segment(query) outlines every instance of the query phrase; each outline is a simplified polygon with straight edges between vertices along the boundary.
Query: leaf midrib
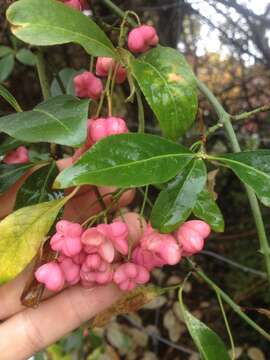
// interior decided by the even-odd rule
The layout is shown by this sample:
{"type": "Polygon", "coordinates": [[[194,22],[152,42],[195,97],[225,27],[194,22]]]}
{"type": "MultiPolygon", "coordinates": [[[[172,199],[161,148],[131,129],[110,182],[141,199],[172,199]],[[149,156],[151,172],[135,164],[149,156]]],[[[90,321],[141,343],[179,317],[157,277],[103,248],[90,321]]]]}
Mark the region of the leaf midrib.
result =
{"type": "Polygon", "coordinates": [[[138,60],[138,62],[147,64],[148,65],[158,74],[163,81],[171,99],[174,106],[174,110],[177,118],[178,118],[178,112],[176,103],[173,95],[171,91],[167,81],[164,77],[159,71],[159,70],[150,63],[144,60],[138,60]]]}
{"type": "Polygon", "coordinates": [[[268,178],[270,181],[270,175],[267,173],[260,170],[255,167],[249,165],[243,162],[238,161],[230,159],[223,157],[212,157],[211,155],[210,159],[218,160],[222,161],[226,163],[226,162],[236,164],[249,169],[256,172],[261,175],[268,178]]]}
{"type": "Polygon", "coordinates": [[[61,126],[69,133],[72,134],[72,131],[59,119],[52,114],[51,114],[48,112],[44,110],[42,110],[38,108],[35,108],[31,111],[35,112],[39,112],[43,114],[56,121],[61,126]]]}
{"type": "MultiPolygon", "coordinates": [[[[24,24],[18,23],[12,23],[15,25],[20,27],[17,31],[18,32],[22,29],[20,28],[24,29],[28,27],[39,27],[44,29],[44,27],[60,30],[64,33],[75,35],[75,36],[85,38],[89,41],[89,40],[103,47],[108,50],[109,50],[110,53],[114,55],[115,58],[116,54],[113,50],[113,49],[101,42],[96,40],[96,39],[86,35],[80,32],[75,32],[69,29],[63,28],[58,26],[45,24],[29,23],[22,23],[24,24]]],[[[67,42],[74,42],[71,40],[67,40],[67,42]]],[[[14,34],[16,34],[16,29],[15,31],[14,29],[14,34]]]]}
{"type": "MultiPolygon", "coordinates": [[[[105,172],[112,169],[117,169],[122,168],[129,167],[133,165],[137,165],[141,163],[146,163],[150,161],[154,161],[156,160],[168,158],[173,157],[191,157],[191,159],[196,155],[194,154],[190,153],[192,154],[168,154],[160,156],[148,158],[149,159],[145,159],[129,162],[130,163],[121,164],[105,168],[99,169],[101,170],[97,170],[93,171],[89,170],[87,171],[91,173],[91,175],[98,174],[102,172],[105,172]]],[[[83,165],[85,165],[79,162],[73,167],[73,169],[78,166],[83,165]]],[[[65,171],[69,172],[72,168],[70,168],[65,171]]]]}

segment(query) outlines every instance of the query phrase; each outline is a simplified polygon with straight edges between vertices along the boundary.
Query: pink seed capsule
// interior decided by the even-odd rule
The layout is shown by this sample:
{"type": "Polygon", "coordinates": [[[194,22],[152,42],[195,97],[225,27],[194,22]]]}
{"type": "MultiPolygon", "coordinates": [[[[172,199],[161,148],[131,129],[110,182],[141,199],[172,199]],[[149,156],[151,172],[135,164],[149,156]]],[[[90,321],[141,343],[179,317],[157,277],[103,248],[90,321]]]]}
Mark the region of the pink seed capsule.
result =
{"type": "Polygon", "coordinates": [[[87,287],[89,286],[91,287],[94,283],[102,285],[112,282],[113,273],[113,270],[110,264],[100,259],[99,259],[93,255],[89,256],[91,257],[87,257],[86,261],[84,263],[81,268],[80,275],[83,285],[87,287]]]}
{"type": "Polygon", "coordinates": [[[164,264],[173,265],[177,264],[181,258],[181,250],[175,239],[172,235],[166,234],[161,234],[156,231],[149,225],[143,236],[140,241],[142,249],[144,249],[153,252],[164,261],[164,264]]]}
{"type": "Polygon", "coordinates": [[[74,263],[71,258],[67,258],[65,259],[59,263],[59,265],[62,270],[65,280],[69,285],[73,285],[77,284],[80,280],[80,266],[74,263]]]}
{"type": "Polygon", "coordinates": [[[86,71],[74,77],[73,81],[74,81],[75,90],[76,96],[83,98],[90,98],[94,100],[98,100],[100,97],[102,93],[103,89],[103,85],[100,79],[98,78],[92,73],[88,71],[86,71]]]}
{"type": "Polygon", "coordinates": [[[154,27],[146,25],[142,25],[134,29],[129,33],[128,38],[128,49],[134,53],[142,53],[148,51],[151,46],[155,46],[158,44],[159,40],[158,36],[154,27]]]}
{"type": "Polygon", "coordinates": [[[97,226],[97,229],[105,235],[103,236],[105,236],[110,239],[115,249],[123,255],[127,255],[128,253],[128,228],[126,224],[120,221],[116,221],[111,224],[101,224],[97,226]]]}
{"type": "Polygon", "coordinates": [[[124,133],[127,133],[128,131],[125,120],[121,118],[113,117],[110,117],[106,118],[99,118],[91,122],[89,126],[90,130],[90,137],[93,143],[94,143],[108,136],[113,135],[124,133]]]}
{"type": "Polygon", "coordinates": [[[56,292],[60,291],[63,289],[64,285],[65,282],[63,273],[58,263],[53,262],[49,262],[41,266],[36,270],[35,275],[36,278],[38,282],[45,284],[46,288],[51,291],[56,292]]]}
{"type": "Polygon", "coordinates": [[[133,250],[132,255],[132,260],[135,264],[140,265],[147,269],[148,271],[152,271],[153,269],[157,267],[161,267],[165,265],[165,261],[163,259],[153,252],[146,249],[143,249],[139,246],[133,250]]]}
{"type": "Polygon", "coordinates": [[[150,275],[148,271],[142,266],[132,263],[126,263],[121,265],[116,269],[116,270],[113,277],[113,281],[118,285],[121,290],[125,291],[129,291],[133,290],[136,286],[138,284],[144,284],[148,282],[150,278],[150,275]]]}
{"type": "Polygon", "coordinates": [[[112,262],[115,256],[115,251],[113,245],[109,239],[101,232],[96,228],[91,228],[86,230],[83,234],[81,239],[82,243],[84,246],[84,251],[89,254],[93,254],[95,253],[99,254],[102,258],[104,260],[110,263],[112,262]]]}
{"type": "Polygon", "coordinates": [[[57,234],[54,234],[50,241],[51,248],[55,251],[59,251],[63,253],[65,256],[69,257],[73,257],[80,253],[82,249],[82,246],[80,237],[72,237],[63,235],[59,233],[55,233],[57,234]]]}
{"type": "Polygon", "coordinates": [[[183,256],[190,256],[201,251],[203,249],[204,243],[205,238],[210,235],[210,226],[206,223],[202,221],[194,220],[185,222],[176,232],[176,237],[183,251],[183,256]]]}
{"type": "Polygon", "coordinates": [[[9,164],[20,164],[27,163],[30,161],[28,153],[28,150],[23,146],[21,146],[16,149],[7,153],[4,158],[3,161],[4,163],[9,164]]]}
{"type": "Polygon", "coordinates": [[[124,67],[119,64],[116,63],[114,59],[107,57],[100,57],[97,59],[96,68],[96,74],[99,76],[103,77],[108,76],[110,70],[114,71],[116,66],[117,66],[116,79],[116,83],[119,84],[123,83],[126,79],[127,75],[127,73],[124,67]]]}

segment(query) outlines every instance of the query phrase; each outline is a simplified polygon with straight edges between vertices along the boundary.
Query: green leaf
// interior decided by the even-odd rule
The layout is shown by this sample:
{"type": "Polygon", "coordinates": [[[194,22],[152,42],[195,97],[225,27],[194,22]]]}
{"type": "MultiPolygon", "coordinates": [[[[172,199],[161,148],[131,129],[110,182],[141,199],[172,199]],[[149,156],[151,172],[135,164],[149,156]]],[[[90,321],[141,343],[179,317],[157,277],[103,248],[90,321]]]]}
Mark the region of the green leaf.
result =
{"type": "Polygon", "coordinates": [[[14,50],[11,48],[7,46],[2,46],[4,45],[0,46],[0,58],[4,57],[8,55],[13,54],[14,50]]]}
{"type": "Polygon", "coordinates": [[[184,134],[190,128],[194,121],[196,116],[198,103],[196,86],[193,73],[185,59],[177,50],[170,48],[158,46],[158,47],[148,52],[139,58],[131,60],[131,68],[133,76],[135,77],[147,101],[158,119],[162,132],[168,137],[175,139],[184,134]]]}
{"type": "Polygon", "coordinates": [[[256,151],[250,151],[232,154],[228,154],[216,157],[209,157],[209,159],[217,160],[225,164],[232,169],[242,182],[251,187],[255,192],[261,201],[265,206],[270,206],[270,150],[258,150],[256,151]]]}
{"type": "MultiPolygon", "coordinates": [[[[62,82],[67,94],[71,95],[75,95],[75,93],[73,79],[76,75],[80,74],[85,70],[83,69],[78,71],[71,68],[64,68],[58,74],[62,82]]],[[[63,92],[59,85],[57,80],[55,79],[54,79],[51,85],[51,95],[53,96],[57,96],[63,94],[63,92]]]]}
{"type": "Polygon", "coordinates": [[[160,193],[153,207],[150,220],[153,227],[164,233],[168,233],[173,231],[189,217],[196,202],[198,195],[202,190],[205,185],[207,178],[206,168],[204,162],[200,159],[196,159],[187,165],[160,193]]]}
{"type": "Polygon", "coordinates": [[[37,252],[54,222],[59,211],[69,198],[67,196],[66,198],[38,204],[19,209],[0,222],[0,232],[1,236],[0,241],[0,256],[1,260],[0,265],[0,283],[4,283],[11,280],[19,274],[35,256],[37,252]]]}
{"type": "Polygon", "coordinates": [[[208,190],[204,189],[198,196],[197,201],[193,210],[194,215],[208,223],[214,231],[219,232],[223,232],[224,230],[224,219],[222,214],[218,206],[214,200],[211,194],[208,190]]]}
{"type": "Polygon", "coordinates": [[[35,165],[31,163],[23,164],[15,164],[11,165],[0,163],[0,194],[6,191],[7,190],[18,180],[31,168],[35,165]]]}
{"type": "Polygon", "coordinates": [[[27,179],[19,190],[17,196],[16,200],[15,209],[18,209],[27,206],[36,204],[47,201],[58,199],[63,197],[62,192],[52,190],[52,185],[55,179],[59,172],[55,163],[51,163],[51,164],[44,166],[37,170],[27,179]]]}
{"type": "Polygon", "coordinates": [[[111,42],[105,34],[90,18],[85,16],[82,12],[72,9],[59,1],[53,0],[42,0],[42,7],[40,0],[20,0],[11,5],[7,11],[7,18],[10,23],[13,34],[23,41],[30,44],[46,46],[51,45],[64,44],[72,42],[80,44],[88,53],[94,56],[104,56],[117,58],[118,55],[111,42]]]}
{"type": "Polygon", "coordinates": [[[17,60],[21,62],[22,64],[30,66],[35,66],[36,64],[36,57],[29,49],[21,48],[16,54],[16,56],[17,60]]]}
{"type": "Polygon", "coordinates": [[[179,299],[180,309],[189,332],[203,360],[230,360],[229,355],[223,342],[217,334],[203,323],[195,317],[188,311],[183,303],[182,295],[183,285],[179,291],[179,299]]]}
{"type": "Polygon", "coordinates": [[[4,98],[17,112],[22,112],[22,110],[16,99],[4,86],[0,84],[0,96],[4,98]]]}
{"type": "Polygon", "coordinates": [[[6,139],[0,145],[0,156],[2,156],[4,155],[11,150],[15,149],[21,145],[23,145],[23,142],[17,140],[11,137],[9,137],[6,139]]]}
{"type": "Polygon", "coordinates": [[[88,152],[84,154],[76,164],[60,173],[56,180],[54,186],[58,188],[64,188],[76,185],[89,184],[109,186],[128,187],[135,187],[158,183],[166,182],[177,174],[195,155],[178,144],[160,137],[152,135],[130,133],[110,136],[104,139],[95,144],[88,152]]]}
{"type": "Polygon", "coordinates": [[[0,130],[19,140],[29,142],[49,142],[71,146],[79,146],[85,141],[87,133],[87,123],[89,100],[84,100],[82,101],[68,95],[62,95],[48,100],[40,104],[30,111],[5,116],[0,118],[0,130]]]}
{"type": "Polygon", "coordinates": [[[4,57],[0,60],[0,82],[2,82],[6,80],[12,72],[14,65],[14,56],[11,54],[4,57]]]}

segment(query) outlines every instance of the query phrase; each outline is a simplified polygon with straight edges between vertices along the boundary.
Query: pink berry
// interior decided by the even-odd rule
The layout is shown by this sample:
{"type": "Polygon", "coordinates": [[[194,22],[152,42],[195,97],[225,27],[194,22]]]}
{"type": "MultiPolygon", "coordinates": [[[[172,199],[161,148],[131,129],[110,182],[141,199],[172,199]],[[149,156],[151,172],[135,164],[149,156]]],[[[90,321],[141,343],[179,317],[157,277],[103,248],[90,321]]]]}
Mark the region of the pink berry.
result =
{"type": "Polygon", "coordinates": [[[127,75],[127,73],[124,67],[119,64],[116,64],[115,60],[111,58],[107,57],[100,57],[97,59],[96,68],[96,74],[99,76],[104,77],[108,75],[110,70],[112,69],[112,71],[114,70],[116,66],[118,66],[116,74],[116,83],[119,84],[123,83],[126,79],[127,75]]]}
{"type": "Polygon", "coordinates": [[[15,150],[11,151],[4,156],[3,162],[7,164],[20,164],[27,163],[30,161],[29,158],[28,151],[24,146],[20,146],[15,150]]]}
{"type": "Polygon", "coordinates": [[[148,250],[153,252],[157,255],[163,260],[165,264],[171,265],[175,265],[180,261],[182,253],[180,248],[175,239],[172,235],[166,234],[161,234],[156,231],[149,225],[142,238],[140,241],[142,249],[148,250]]]}
{"type": "Polygon", "coordinates": [[[69,285],[73,285],[77,284],[80,280],[80,266],[74,263],[71,258],[67,258],[65,259],[59,263],[59,265],[62,270],[65,280],[69,285]]]}
{"type": "Polygon", "coordinates": [[[135,248],[132,254],[132,260],[135,264],[140,265],[144,267],[149,271],[150,271],[157,267],[161,267],[165,265],[165,261],[159,256],[153,252],[146,249],[142,249],[139,245],[137,248],[135,248]]]}
{"type": "Polygon", "coordinates": [[[89,255],[86,260],[83,264],[81,268],[80,274],[83,284],[88,287],[91,286],[96,283],[102,285],[107,284],[111,282],[113,277],[113,270],[110,264],[103,260],[96,254],[92,255],[89,255]]]}
{"type": "Polygon", "coordinates": [[[178,229],[176,233],[176,237],[179,243],[182,248],[184,256],[190,256],[201,251],[204,246],[204,242],[205,238],[209,236],[210,232],[210,226],[206,223],[202,221],[198,220],[192,220],[185,223],[178,229]]]}
{"type": "Polygon", "coordinates": [[[83,234],[81,239],[82,243],[84,246],[84,251],[89,254],[93,254],[95,253],[99,254],[102,258],[103,259],[109,263],[113,261],[115,255],[115,251],[113,246],[111,242],[102,232],[97,229],[99,228],[91,228],[86,230],[83,234]]]}
{"type": "Polygon", "coordinates": [[[158,36],[154,27],[146,25],[142,25],[134,29],[129,33],[128,38],[128,49],[134,53],[142,53],[148,50],[151,46],[155,46],[158,44],[159,40],[158,36]]]}
{"type": "Polygon", "coordinates": [[[97,226],[97,229],[110,239],[115,249],[123,255],[127,255],[128,253],[128,228],[126,224],[120,221],[116,221],[111,224],[101,224],[97,226]]]}
{"type": "Polygon", "coordinates": [[[75,90],[76,96],[83,98],[91,98],[94,100],[98,100],[100,97],[102,93],[103,89],[103,85],[100,79],[96,77],[93,73],[86,71],[74,77],[73,81],[74,81],[75,90]]]}
{"type": "Polygon", "coordinates": [[[89,126],[90,130],[90,137],[93,142],[94,143],[108,136],[113,135],[124,133],[127,133],[128,131],[125,120],[121,118],[113,117],[110,117],[106,118],[99,118],[91,122],[89,126]]]}
{"type": "Polygon", "coordinates": [[[64,286],[64,282],[65,282],[63,273],[60,267],[57,263],[53,262],[51,262],[43,265],[38,268],[35,273],[35,276],[38,282],[45,284],[46,288],[51,291],[57,292],[62,290],[64,286]]]}
{"type": "Polygon", "coordinates": [[[116,270],[113,277],[113,281],[118,285],[121,290],[125,291],[129,291],[133,290],[136,286],[138,284],[144,284],[148,282],[150,278],[150,275],[148,271],[142,266],[132,263],[126,263],[121,265],[116,269],[116,270]]]}

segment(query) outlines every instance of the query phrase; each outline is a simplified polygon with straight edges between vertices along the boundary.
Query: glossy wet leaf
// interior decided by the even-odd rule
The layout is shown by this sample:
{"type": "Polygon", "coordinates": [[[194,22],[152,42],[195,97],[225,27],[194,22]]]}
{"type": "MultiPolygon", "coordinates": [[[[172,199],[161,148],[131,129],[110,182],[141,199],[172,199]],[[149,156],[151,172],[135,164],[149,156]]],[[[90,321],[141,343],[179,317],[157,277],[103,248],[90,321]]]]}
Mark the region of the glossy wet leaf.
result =
{"type": "Polygon", "coordinates": [[[106,310],[94,317],[90,322],[90,328],[99,327],[103,327],[109,322],[111,318],[118,315],[131,313],[137,311],[141,308],[146,304],[152,301],[162,293],[162,289],[157,287],[151,286],[141,286],[128,293],[123,295],[117,302],[106,310]]]}
{"type": "Polygon", "coordinates": [[[256,151],[250,151],[233,154],[228,154],[217,157],[214,158],[225,164],[232,169],[242,182],[251,187],[264,205],[270,206],[270,150],[258,150],[256,151]]]}
{"type": "Polygon", "coordinates": [[[54,222],[58,213],[67,200],[68,198],[61,199],[30,206],[19,209],[8,216],[0,222],[0,256],[1,260],[0,265],[0,283],[4,283],[11,280],[19,274],[35,256],[39,248],[44,241],[46,236],[54,222]]]}
{"type": "Polygon", "coordinates": [[[11,25],[11,32],[21,40],[32,45],[40,45],[44,46],[71,43],[72,42],[80,44],[90,54],[96,56],[100,56],[117,57],[117,53],[111,42],[102,30],[88,17],[81,12],[73,9],[58,1],[54,0],[42,0],[42,7],[40,0],[19,0],[10,6],[7,12],[7,18],[11,25]]]}
{"type": "Polygon", "coordinates": [[[203,360],[230,360],[230,357],[224,344],[220,337],[212,330],[190,313],[186,308],[183,302],[182,294],[183,286],[179,291],[179,301],[181,312],[183,316],[185,323],[192,338],[203,360]]]}
{"type": "Polygon", "coordinates": [[[95,144],[88,152],[84,154],[76,164],[60,173],[55,182],[55,187],[60,188],[64,188],[76,185],[89,184],[109,186],[128,187],[136,187],[151,184],[166,182],[177,174],[195,155],[182,146],[169,140],[154,135],[130,133],[111,136],[104,139],[95,144]]]}
{"type": "Polygon", "coordinates": [[[51,142],[63,145],[74,146],[78,146],[82,144],[86,138],[89,100],[82,101],[69,95],[62,95],[48,100],[36,106],[33,110],[6,116],[0,118],[0,130],[19,140],[30,142],[51,142]]]}
{"type": "Polygon", "coordinates": [[[63,195],[61,191],[57,191],[52,189],[52,185],[55,179],[59,172],[55,163],[51,163],[51,164],[44,166],[37,170],[30,176],[28,178],[21,187],[17,194],[15,209],[44,202],[61,198],[63,195]]]}
{"type": "Polygon", "coordinates": [[[6,100],[17,112],[22,112],[22,110],[16,99],[4,86],[0,84],[0,96],[6,100]]]}
{"type": "Polygon", "coordinates": [[[11,150],[15,149],[24,143],[22,142],[17,140],[11,137],[7,137],[0,145],[0,156],[2,156],[4,155],[11,150]]]}
{"type": "MultiPolygon", "coordinates": [[[[78,71],[74,69],[70,68],[64,68],[58,74],[61,80],[65,90],[65,93],[71,95],[75,95],[75,93],[73,79],[75,76],[83,72],[85,70],[80,70],[78,71]]],[[[51,85],[51,95],[53,96],[57,96],[63,94],[63,91],[60,86],[58,82],[55,77],[51,85]]]]}
{"type": "Polygon", "coordinates": [[[0,82],[2,82],[6,80],[9,77],[13,70],[14,64],[14,58],[13,54],[10,54],[0,59],[0,82]]]}
{"type": "Polygon", "coordinates": [[[184,134],[190,128],[194,121],[196,116],[198,103],[196,85],[192,71],[185,59],[177,50],[170,48],[158,46],[158,47],[148,52],[144,55],[131,61],[131,68],[133,76],[135,77],[147,101],[158,119],[162,132],[168,137],[175,139],[184,134]]]}
{"type": "Polygon", "coordinates": [[[186,220],[191,213],[197,199],[198,195],[202,190],[205,185],[207,177],[205,164],[202,160],[196,159],[190,163],[171,181],[168,184],[160,193],[153,207],[150,220],[153,227],[162,232],[167,233],[176,230],[178,226],[186,220]]]}
{"type": "Polygon", "coordinates": [[[36,64],[36,57],[32,52],[32,51],[28,49],[22,48],[16,54],[16,59],[23,64],[29,66],[35,66],[36,64]]]}
{"type": "Polygon", "coordinates": [[[35,165],[33,163],[19,164],[8,164],[0,163],[0,194],[6,191],[30,169],[35,165]]]}
{"type": "Polygon", "coordinates": [[[219,232],[223,232],[224,230],[224,219],[220,209],[219,208],[217,204],[208,190],[204,189],[198,196],[195,206],[193,209],[193,212],[196,217],[208,223],[211,227],[213,231],[219,232]]]}

